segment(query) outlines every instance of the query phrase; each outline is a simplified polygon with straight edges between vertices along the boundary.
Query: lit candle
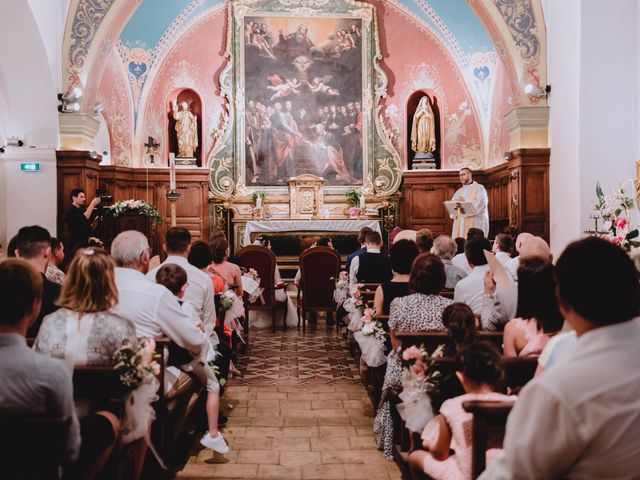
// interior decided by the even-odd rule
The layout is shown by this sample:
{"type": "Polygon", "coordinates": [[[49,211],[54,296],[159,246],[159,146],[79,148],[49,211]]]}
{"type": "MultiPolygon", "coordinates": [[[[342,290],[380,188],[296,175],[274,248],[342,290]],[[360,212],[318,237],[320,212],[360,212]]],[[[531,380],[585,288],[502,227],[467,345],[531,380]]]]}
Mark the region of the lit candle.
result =
{"type": "Polygon", "coordinates": [[[170,192],[175,192],[176,190],[176,180],[175,159],[175,155],[174,153],[170,153],[169,163],[170,173],[170,192]]]}
{"type": "Polygon", "coordinates": [[[360,207],[364,212],[365,206],[365,196],[363,192],[361,190],[360,201],[360,207]]]}

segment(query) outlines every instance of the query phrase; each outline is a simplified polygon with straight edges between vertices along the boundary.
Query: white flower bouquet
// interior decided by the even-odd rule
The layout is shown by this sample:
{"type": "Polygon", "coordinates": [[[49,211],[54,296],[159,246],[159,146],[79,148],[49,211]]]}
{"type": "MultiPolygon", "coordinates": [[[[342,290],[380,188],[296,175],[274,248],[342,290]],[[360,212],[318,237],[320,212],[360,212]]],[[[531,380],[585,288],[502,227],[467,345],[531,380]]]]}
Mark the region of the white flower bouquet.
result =
{"type": "Polygon", "coordinates": [[[163,224],[163,218],[155,206],[147,202],[140,200],[135,200],[131,199],[131,200],[120,201],[109,207],[106,208],[115,218],[123,214],[131,212],[140,214],[148,217],[153,225],[163,224]]]}

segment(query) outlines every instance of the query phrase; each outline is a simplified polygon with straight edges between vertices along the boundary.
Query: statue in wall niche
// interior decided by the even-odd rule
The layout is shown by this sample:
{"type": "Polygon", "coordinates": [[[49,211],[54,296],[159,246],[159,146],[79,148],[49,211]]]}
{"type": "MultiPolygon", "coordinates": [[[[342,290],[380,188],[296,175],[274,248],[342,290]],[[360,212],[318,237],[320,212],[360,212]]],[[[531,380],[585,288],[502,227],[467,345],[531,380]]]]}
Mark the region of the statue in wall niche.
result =
{"type": "Polygon", "coordinates": [[[178,143],[178,158],[193,158],[198,145],[197,118],[189,109],[189,104],[185,101],[181,101],[179,110],[177,101],[173,100],[173,117],[176,121],[175,127],[178,143]]]}
{"type": "Polygon", "coordinates": [[[413,118],[411,133],[411,147],[415,154],[413,160],[413,169],[435,168],[435,164],[433,152],[436,148],[435,121],[434,114],[430,104],[428,96],[424,95],[420,100],[413,118]]]}

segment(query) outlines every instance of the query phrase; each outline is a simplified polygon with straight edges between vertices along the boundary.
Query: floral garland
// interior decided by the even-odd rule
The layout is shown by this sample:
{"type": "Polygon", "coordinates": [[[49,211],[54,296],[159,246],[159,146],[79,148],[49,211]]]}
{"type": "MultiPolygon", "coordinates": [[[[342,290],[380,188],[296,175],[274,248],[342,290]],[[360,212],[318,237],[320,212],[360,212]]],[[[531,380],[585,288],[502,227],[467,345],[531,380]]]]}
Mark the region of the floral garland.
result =
{"type": "Polygon", "coordinates": [[[158,225],[163,223],[163,217],[156,208],[156,207],[149,203],[141,200],[134,200],[132,199],[118,202],[107,208],[115,218],[125,213],[134,212],[148,217],[153,225],[158,225]]]}
{"type": "Polygon", "coordinates": [[[382,326],[381,322],[373,320],[375,313],[375,309],[369,308],[365,308],[361,319],[362,323],[362,331],[363,335],[368,336],[373,336],[377,340],[385,342],[387,337],[385,330],[382,326]]]}
{"type": "Polygon", "coordinates": [[[598,181],[596,188],[597,201],[593,205],[596,212],[596,217],[603,222],[602,226],[605,231],[596,232],[596,234],[628,251],[640,246],[640,242],[636,240],[640,234],[638,228],[632,228],[630,221],[630,209],[634,207],[634,203],[633,199],[625,194],[623,185],[619,185],[612,197],[605,196],[598,181]]]}

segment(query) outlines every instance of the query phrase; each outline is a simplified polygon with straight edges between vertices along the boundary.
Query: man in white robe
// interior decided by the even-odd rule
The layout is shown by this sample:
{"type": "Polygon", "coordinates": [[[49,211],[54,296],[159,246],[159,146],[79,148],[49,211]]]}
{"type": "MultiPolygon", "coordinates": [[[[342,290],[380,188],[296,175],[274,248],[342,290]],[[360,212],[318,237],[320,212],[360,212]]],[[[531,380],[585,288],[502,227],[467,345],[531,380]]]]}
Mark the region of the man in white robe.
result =
{"type": "Polygon", "coordinates": [[[452,238],[467,238],[467,233],[470,228],[477,228],[482,230],[487,237],[489,231],[488,198],[485,188],[472,179],[472,173],[470,169],[466,167],[460,170],[459,175],[462,185],[454,194],[452,201],[461,202],[472,202],[475,213],[472,215],[460,210],[455,215],[450,217],[454,220],[452,238]]]}

